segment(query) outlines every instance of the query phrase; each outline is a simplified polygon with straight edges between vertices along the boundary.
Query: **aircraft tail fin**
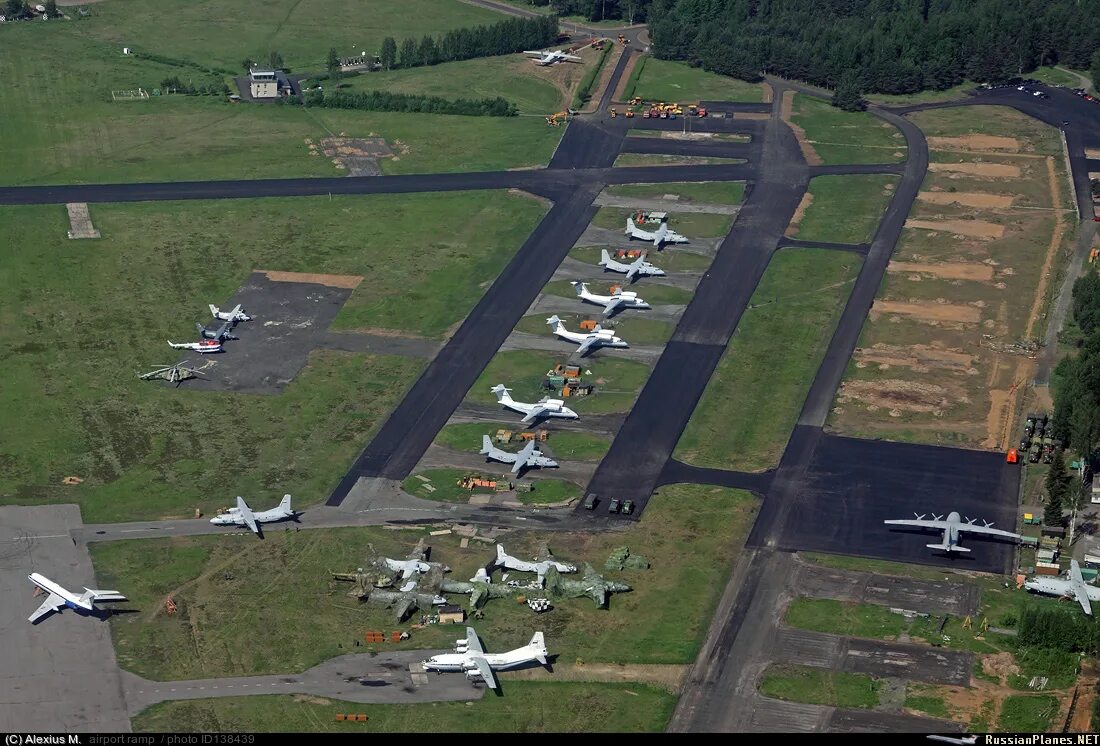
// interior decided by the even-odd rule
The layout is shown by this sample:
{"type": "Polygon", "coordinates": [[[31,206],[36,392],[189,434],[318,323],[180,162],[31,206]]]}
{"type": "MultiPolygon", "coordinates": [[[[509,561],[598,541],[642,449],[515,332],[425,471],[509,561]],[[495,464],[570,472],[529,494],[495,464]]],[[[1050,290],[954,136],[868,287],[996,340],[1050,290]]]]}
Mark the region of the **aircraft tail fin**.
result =
{"type": "Polygon", "coordinates": [[[204,325],[200,322],[195,322],[195,327],[199,334],[205,336],[205,329],[204,325]]]}
{"type": "Polygon", "coordinates": [[[537,653],[536,657],[539,662],[545,666],[547,662],[546,659],[547,651],[544,638],[544,634],[541,630],[534,633],[529,643],[529,647],[533,648],[537,653]]]}
{"type": "Polygon", "coordinates": [[[484,455],[490,453],[493,448],[490,437],[489,435],[483,435],[483,444],[480,453],[484,455]]]}
{"type": "Polygon", "coordinates": [[[100,601],[123,600],[127,598],[115,590],[107,590],[91,589],[84,587],[85,592],[81,597],[81,601],[100,601]]]}
{"type": "Polygon", "coordinates": [[[505,549],[502,544],[497,543],[496,547],[497,553],[497,562],[502,565],[507,555],[505,549]]]}
{"type": "Polygon", "coordinates": [[[282,499],[279,506],[280,509],[285,512],[291,512],[291,499],[292,499],[290,494],[285,494],[282,499]]]}
{"type": "Polygon", "coordinates": [[[511,401],[510,390],[502,384],[499,384],[491,388],[491,392],[495,394],[498,402],[506,402],[511,401]]]}
{"type": "Polygon", "coordinates": [[[636,226],[632,218],[629,215],[626,219],[626,222],[624,234],[627,235],[632,235],[635,230],[636,230],[636,226]]]}
{"type": "Polygon", "coordinates": [[[561,320],[556,314],[547,318],[546,323],[552,327],[556,327],[562,324],[561,320]]]}
{"type": "Polygon", "coordinates": [[[586,283],[577,281],[570,283],[573,285],[575,292],[578,297],[580,297],[587,291],[586,283]]]}
{"type": "Polygon", "coordinates": [[[611,261],[609,253],[606,249],[601,249],[601,259],[599,263],[600,266],[607,266],[611,261]]]}
{"type": "Polygon", "coordinates": [[[219,308],[213,304],[208,304],[213,318],[218,318],[219,308]]]}
{"type": "Polygon", "coordinates": [[[956,545],[944,543],[932,544],[925,545],[929,548],[949,552],[970,552],[970,549],[956,545]]]}

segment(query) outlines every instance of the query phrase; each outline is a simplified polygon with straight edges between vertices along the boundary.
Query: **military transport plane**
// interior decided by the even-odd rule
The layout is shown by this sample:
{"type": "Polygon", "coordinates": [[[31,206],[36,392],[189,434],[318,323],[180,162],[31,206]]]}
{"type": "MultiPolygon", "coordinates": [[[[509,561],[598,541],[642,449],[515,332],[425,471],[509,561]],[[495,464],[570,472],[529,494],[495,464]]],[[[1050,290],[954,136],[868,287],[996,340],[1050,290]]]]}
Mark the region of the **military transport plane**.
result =
{"type": "Polygon", "coordinates": [[[490,390],[496,395],[498,403],[507,408],[525,415],[520,422],[529,423],[544,417],[557,417],[575,419],[579,417],[574,411],[564,406],[564,400],[558,399],[552,399],[545,397],[533,404],[514,401],[510,395],[511,390],[499,383],[490,390]]]}
{"type": "Polygon", "coordinates": [[[84,588],[85,593],[78,595],[71,592],[38,573],[31,573],[27,577],[35,586],[48,594],[47,598],[28,619],[32,624],[49,614],[67,607],[80,612],[95,612],[94,602],[100,601],[126,601],[126,597],[113,590],[96,590],[84,588]]]}
{"type": "Polygon", "coordinates": [[[210,523],[217,525],[228,525],[245,526],[258,535],[260,534],[259,524],[297,518],[297,514],[291,507],[291,495],[285,494],[278,507],[264,511],[255,512],[247,505],[242,497],[238,496],[236,507],[229,508],[227,512],[210,519],[210,523]]]}
{"type": "Polygon", "coordinates": [[[626,220],[625,235],[632,239],[638,239],[652,242],[659,251],[663,243],[688,243],[687,238],[669,229],[667,223],[662,222],[659,228],[655,231],[647,231],[637,227],[632,218],[628,216],[626,220]]]}
{"type": "Polygon", "coordinates": [[[492,568],[502,568],[515,571],[536,573],[539,585],[543,585],[547,573],[552,567],[560,573],[574,573],[578,570],[574,565],[557,561],[553,557],[548,548],[544,550],[542,559],[537,558],[533,561],[527,561],[508,555],[502,544],[497,544],[497,555],[492,564],[492,568]]]}
{"type": "Polygon", "coordinates": [[[627,278],[632,281],[639,276],[665,276],[665,271],[646,261],[648,254],[643,254],[632,262],[626,263],[613,260],[607,250],[603,249],[601,253],[601,258],[599,265],[613,272],[625,273],[627,278]]]}
{"type": "Polygon", "coordinates": [[[603,306],[603,315],[610,316],[622,309],[632,308],[637,309],[650,309],[650,305],[638,296],[636,292],[617,290],[610,295],[603,295],[592,293],[588,289],[586,283],[574,281],[570,283],[574,288],[578,298],[584,301],[603,306]]]}
{"type": "Polygon", "coordinates": [[[218,307],[212,304],[208,304],[213,317],[215,320],[229,321],[235,323],[245,321],[252,321],[253,317],[246,313],[241,304],[237,304],[234,308],[228,311],[220,311],[218,307]]]}
{"type": "Polygon", "coordinates": [[[917,519],[885,520],[884,524],[943,530],[943,536],[941,543],[925,545],[929,548],[950,552],[970,552],[970,549],[959,546],[960,534],[966,532],[1017,540],[1022,539],[1020,535],[1010,532],[992,528],[993,522],[984,522],[984,526],[974,525],[974,519],[963,520],[959,513],[952,511],[944,521],[942,514],[938,516],[933,513],[933,520],[925,520],[924,515],[915,515],[917,519]]]}
{"type": "Polygon", "coordinates": [[[511,473],[517,473],[527,467],[554,468],[558,466],[557,462],[543,455],[536,445],[534,440],[530,440],[518,453],[513,454],[497,448],[493,446],[489,435],[484,435],[482,448],[480,454],[485,455],[487,459],[512,464],[511,473]]]}
{"type": "Polygon", "coordinates": [[[195,322],[195,326],[201,337],[221,342],[227,340],[236,340],[240,338],[230,333],[237,322],[226,320],[213,329],[209,329],[200,322],[195,322]]]}
{"type": "Polygon", "coordinates": [[[1024,587],[1029,591],[1042,594],[1076,599],[1084,611],[1086,615],[1092,616],[1091,601],[1100,601],[1100,588],[1085,583],[1077,560],[1071,560],[1071,564],[1067,579],[1060,578],[1037,576],[1024,582],[1024,587]]]}
{"type": "Polygon", "coordinates": [[[613,348],[629,348],[629,344],[609,330],[602,329],[598,324],[591,332],[569,332],[562,321],[556,314],[547,319],[547,324],[551,327],[553,334],[565,340],[579,344],[577,355],[582,357],[594,350],[602,347],[613,348]]]}
{"type": "Polygon", "coordinates": [[[543,66],[553,65],[558,62],[564,61],[579,62],[583,61],[581,57],[569,54],[561,50],[548,50],[546,51],[523,51],[526,56],[537,58],[532,60],[538,65],[543,66]]]}
{"type": "Polygon", "coordinates": [[[495,690],[498,686],[493,671],[513,669],[528,666],[536,661],[543,666],[547,665],[547,651],[542,631],[534,633],[528,645],[508,652],[496,654],[486,654],[474,629],[468,626],[466,639],[456,640],[454,652],[430,657],[421,664],[425,671],[448,672],[463,672],[468,680],[475,682],[480,680],[485,682],[488,687],[495,690]]]}

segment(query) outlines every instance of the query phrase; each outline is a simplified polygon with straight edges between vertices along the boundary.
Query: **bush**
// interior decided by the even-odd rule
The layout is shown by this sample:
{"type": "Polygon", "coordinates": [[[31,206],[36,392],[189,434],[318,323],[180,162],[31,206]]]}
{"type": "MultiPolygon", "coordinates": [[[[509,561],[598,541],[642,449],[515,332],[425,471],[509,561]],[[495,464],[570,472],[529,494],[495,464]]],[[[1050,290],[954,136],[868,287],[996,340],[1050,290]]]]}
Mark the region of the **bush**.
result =
{"type": "Polygon", "coordinates": [[[517,116],[518,110],[514,104],[500,97],[477,99],[457,99],[451,100],[436,96],[416,95],[378,91],[351,93],[338,90],[328,95],[321,91],[310,91],[306,96],[306,105],[332,108],[365,110],[479,116],[517,116]]]}

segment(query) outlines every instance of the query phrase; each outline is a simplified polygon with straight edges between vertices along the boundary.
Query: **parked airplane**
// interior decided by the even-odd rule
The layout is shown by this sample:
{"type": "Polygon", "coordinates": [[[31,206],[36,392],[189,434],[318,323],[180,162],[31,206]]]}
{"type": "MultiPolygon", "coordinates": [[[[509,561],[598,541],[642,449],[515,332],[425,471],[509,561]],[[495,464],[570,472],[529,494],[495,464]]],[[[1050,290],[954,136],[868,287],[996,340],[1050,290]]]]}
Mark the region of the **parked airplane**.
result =
{"type": "Polygon", "coordinates": [[[554,468],[558,466],[557,462],[543,455],[540,449],[536,447],[534,440],[530,440],[520,451],[514,454],[494,447],[489,436],[484,434],[482,447],[480,454],[485,455],[488,459],[513,464],[511,472],[518,473],[526,467],[554,468]]]}
{"type": "Polygon", "coordinates": [[[245,526],[258,535],[260,531],[258,524],[296,518],[298,514],[291,508],[291,495],[285,494],[278,507],[264,511],[255,512],[247,505],[242,497],[238,496],[236,507],[229,508],[227,512],[210,519],[211,523],[217,525],[230,525],[245,526]]]}
{"type": "Polygon", "coordinates": [[[612,259],[608,251],[604,248],[601,253],[601,258],[599,265],[610,271],[625,273],[627,278],[633,281],[637,276],[665,276],[665,271],[646,261],[648,254],[643,254],[637,259],[629,263],[620,262],[612,259]]]}
{"type": "Polygon", "coordinates": [[[537,573],[539,586],[542,586],[547,573],[552,566],[560,573],[573,573],[578,570],[574,565],[557,561],[553,557],[548,548],[543,551],[541,559],[537,557],[534,561],[525,561],[507,554],[502,544],[497,544],[497,555],[492,564],[493,568],[503,567],[508,570],[537,573]]]}
{"type": "Polygon", "coordinates": [[[929,548],[950,552],[969,552],[970,549],[959,546],[960,533],[967,532],[1018,540],[1022,538],[1019,534],[992,528],[993,522],[984,522],[984,526],[974,525],[974,519],[963,520],[959,513],[952,511],[944,521],[943,516],[933,515],[933,520],[925,520],[923,515],[916,515],[916,519],[894,520],[885,520],[884,524],[891,525],[908,526],[934,529],[943,531],[942,543],[925,545],[929,548]]]}
{"type": "Polygon", "coordinates": [[[220,342],[226,340],[235,340],[240,338],[231,333],[236,322],[227,320],[213,329],[209,329],[200,322],[195,322],[195,326],[201,337],[208,339],[216,340],[220,342]]]}
{"type": "Polygon", "coordinates": [[[556,314],[547,319],[547,324],[551,327],[554,334],[563,339],[579,344],[577,354],[582,357],[589,352],[600,347],[617,348],[629,348],[629,344],[621,338],[616,336],[609,330],[604,330],[598,325],[590,332],[570,332],[565,328],[564,324],[556,314]]]}
{"type": "Polygon", "coordinates": [[[534,633],[528,645],[508,652],[496,654],[486,654],[474,629],[468,626],[466,639],[456,640],[454,652],[430,657],[421,664],[425,671],[448,672],[464,672],[467,679],[474,681],[483,680],[491,689],[497,689],[498,685],[493,671],[514,669],[530,665],[536,661],[543,666],[547,665],[547,651],[542,631],[534,633]]]}
{"type": "Polygon", "coordinates": [[[662,222],[659,228],[655,231],[647,231],[637,227],[632,218],[628,216],[626,219],[626,226],[624,234],[632,239],[636,238],[641,240],[652,241],[655,247],[660,250],[663,243],[688,243],[687,238],[669,229],[666,223],[662,222]]]}
{"type": "Polygon", "coordinates": [[[174,349],[183,349],[190,350],[201,353],[215,353],[223,351],[222,345],[220,341],[215,339],[202,339],[196,342],[180,343],[175,343],[168,339],[167,343],[174,349]]]}
{"type": "Polygon", "coordinates": [[[66,607],[79,611],[90,612],[95,612],[94,603],[98,601],[125,601],[126,597],[113,590],[96,590],[85,588],[83,594],[78,595],[69,591],[38,573],[30,573],[27,578],[37,587],[48,594],[47,598],[27,620],[32,623],[36,623],[42,617],[66,607]]]}
{"type": "Polygon", "coordinates": [[[544,66],[551,65],[561,61],[579,62],[583,61],[581,57],[569,54],[561,50],[549,50],[545,51],[523,51],[526,56],[537,58],[533,60],[537,65],[544,66]]]}
{"type": "Polygon", "coordinates": [[[552,399],[545,397],[533,404],[514,401],[510,394],[511,390],[499,383],[491,389],[500,404],[507,408],[525,415],[521,422],[529,423],[543,417],[557,417],[577,419],[579,415],[564,405],[564,400],[558,399],[552,399]]]}
{"type": "Polygon", "coordinates": [[[221,311],[214,304],[209,304],[209,308],[214,319],[225,321],[230,321],[234,323],[245,321],[252,321],[253,317],[246,313],[241,304],[237,304],[234,308],[228,311],[221,311]]]}
{"type": "Polygon", "coordinates": [[[617,290],[610,295],[603,295],[592,293],[588,290],[586,283],[574,281],[570,283],[574,288],[578,298],[591,303],[604,306],[603,314],[610,317],[617,311],[624,308],[649,309],[650,305],[638,296],[636,292],[617,290]]]}
{"type": "MultiPolygon", "coordinates": [[[[399,591],[404,592],[409,592],[418,585],[413,576],[428,573],[432,568],[431,564],[425,561],[427,554],[427,549],[423,536],[405,560],[397,560],[386,557],[378,557],[377,562],[391,571],[400,573],[402,583],[399,591]]],[[[449,571],[449,567],[440,566],[442,572],[449,571]]]]}
{"type": "Polygon", "coordinates": [[[1091,601],[1100,601],[1100,588],[1085,583],[1077,560],[1072,560],[1067,578],[1048,577],[1038,576],[1025,581],[1024,586],[1027,590],[1038,593],[1076,599],[1086,614],[1092,616],[1091,601]]]}

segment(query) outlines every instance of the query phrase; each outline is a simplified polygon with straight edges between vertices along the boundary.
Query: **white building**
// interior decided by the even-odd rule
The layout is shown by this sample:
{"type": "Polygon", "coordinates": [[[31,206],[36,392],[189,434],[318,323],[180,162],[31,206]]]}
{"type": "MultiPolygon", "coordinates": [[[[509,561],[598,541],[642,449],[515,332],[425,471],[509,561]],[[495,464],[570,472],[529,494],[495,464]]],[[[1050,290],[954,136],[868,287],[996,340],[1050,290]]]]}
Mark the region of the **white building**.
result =
{"type": "Polygon", "coordinates": [[[274,98],[278,97],[278,79],[275,71],[268,69],[250,68],[250,92],[252,97],[257,99],[274,98]]]}

